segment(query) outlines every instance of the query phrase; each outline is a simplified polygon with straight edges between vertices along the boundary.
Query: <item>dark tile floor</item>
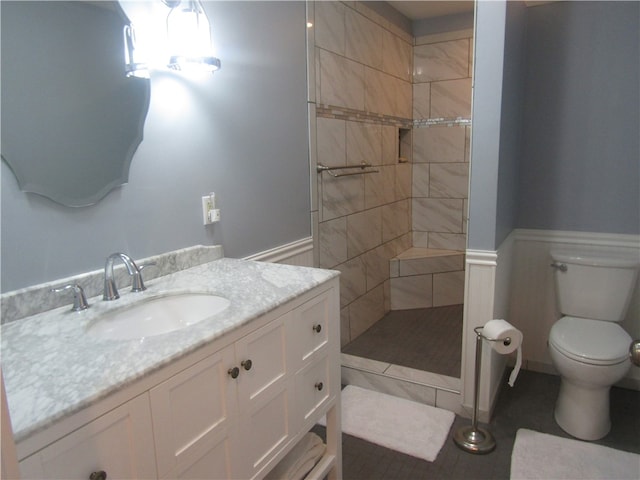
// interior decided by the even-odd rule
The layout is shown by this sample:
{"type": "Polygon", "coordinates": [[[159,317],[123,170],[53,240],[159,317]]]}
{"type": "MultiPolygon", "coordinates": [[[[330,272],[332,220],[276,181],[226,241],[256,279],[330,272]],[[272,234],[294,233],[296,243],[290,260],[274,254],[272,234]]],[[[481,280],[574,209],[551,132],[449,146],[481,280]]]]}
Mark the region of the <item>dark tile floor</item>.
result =
{"type": "MultiPolygon", "coordinates": [[[[432,463],[389,450],[348,435],[343,435],[343,476],[345,480],[384,480],[401,479],[406,480],[429,479],[508,479],[510,474],[510,460],[516,433],[520,427],[564,437],[570,437],[558,427],[553,418],[553,409],[559,386],[559,377],[534,372],[522,371],[512,389],[505,384],[500,394],[492,420],[489,425],[484,425],[495,437],[498,446],[493,452],[485,455],[475,455],[462,451],[453,443],[451,436],[459,427],[469,425],[471,420],[456,416],[451,432],[436,460],[432,463]]],[[[612,430],[605,438],[595,443],[640,454],[640,392],[613,387],[611,392],[612,430]]],[[[314,427],[316,432],[323,436],[325,430],[321,427],[314,427]]]]}
{"type": "Polygon", "coordinates": [[[391,311],[360,336],[342,348],[344,353],[448,376],[459,378],[461,365],[461,348],[463,309],[462,305],[408,310],[391,311]]]}

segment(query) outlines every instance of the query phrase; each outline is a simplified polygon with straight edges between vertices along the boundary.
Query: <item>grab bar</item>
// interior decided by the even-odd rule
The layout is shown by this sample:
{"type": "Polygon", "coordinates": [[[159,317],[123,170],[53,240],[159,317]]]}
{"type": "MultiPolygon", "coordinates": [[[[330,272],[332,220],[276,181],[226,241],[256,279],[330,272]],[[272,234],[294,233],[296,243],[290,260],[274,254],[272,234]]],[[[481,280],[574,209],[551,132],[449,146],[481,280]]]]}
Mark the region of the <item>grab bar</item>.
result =
{"type": "Polygon", "coordinates": [[[378,173],[380,171],[376,169],[370,170],[364,170],[373,167],[373,165],[362,162],[360,165],[334,166],[327,166],[320,164],[317,165],[317,173],[325,172],[329,173],[332,177],[339,177],[355,175],[364,174],[374,173],[378,173]],[[360,171],[345,173],[334,173],[333,170],[354,169],[354,168],[362,170],[360,171]]]}

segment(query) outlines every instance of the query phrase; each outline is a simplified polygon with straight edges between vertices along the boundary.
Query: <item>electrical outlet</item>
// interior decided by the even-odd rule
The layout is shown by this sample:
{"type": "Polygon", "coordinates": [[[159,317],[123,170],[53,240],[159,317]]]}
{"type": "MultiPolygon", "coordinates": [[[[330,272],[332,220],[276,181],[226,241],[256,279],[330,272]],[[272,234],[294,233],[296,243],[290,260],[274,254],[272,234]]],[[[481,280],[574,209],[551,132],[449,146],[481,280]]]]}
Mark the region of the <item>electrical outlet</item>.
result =
{"type": "Polygon", "coordinates": [[[211,224],[220,220],[220,210],[215,208],[215,193],[211,192],[211,193],[202,197],[202,203],[203,225],[207,225],[211,224]]]}

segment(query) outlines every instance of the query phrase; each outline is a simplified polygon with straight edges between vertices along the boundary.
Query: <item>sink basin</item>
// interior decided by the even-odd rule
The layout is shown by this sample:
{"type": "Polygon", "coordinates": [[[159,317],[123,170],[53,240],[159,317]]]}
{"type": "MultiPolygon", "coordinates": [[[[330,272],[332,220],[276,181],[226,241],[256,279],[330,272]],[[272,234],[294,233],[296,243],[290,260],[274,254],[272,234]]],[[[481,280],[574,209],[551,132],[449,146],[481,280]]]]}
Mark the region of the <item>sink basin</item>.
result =
{"type": "Polygon", "coordinates": [[[185,293],[152,298],[142,301],[131,306],[108,313],[101,317],[87,329],[90,335],[105,339],[136,339],[163,334],[189,327],[226,309],[230,303],[228,299],[216,295],[192,293],[185,293]]]}

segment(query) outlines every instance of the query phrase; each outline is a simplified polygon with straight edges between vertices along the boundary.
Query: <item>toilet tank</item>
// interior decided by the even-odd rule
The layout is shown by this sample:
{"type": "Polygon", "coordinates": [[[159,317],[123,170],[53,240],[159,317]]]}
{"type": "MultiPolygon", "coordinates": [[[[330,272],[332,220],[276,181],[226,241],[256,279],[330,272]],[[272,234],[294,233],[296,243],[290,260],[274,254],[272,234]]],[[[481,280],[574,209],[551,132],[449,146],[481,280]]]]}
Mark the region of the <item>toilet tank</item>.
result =
{"type": "Polygon", "coordinates": [[[581,250],[577,249],[565,249],[551,250],[551,256],[553,260],[557,299],[560,312],[565,316],[571,316],[618,322],[623,320],[633,293],[637,277],[640,260],[638,252],[606,250],[581,250]]]}

